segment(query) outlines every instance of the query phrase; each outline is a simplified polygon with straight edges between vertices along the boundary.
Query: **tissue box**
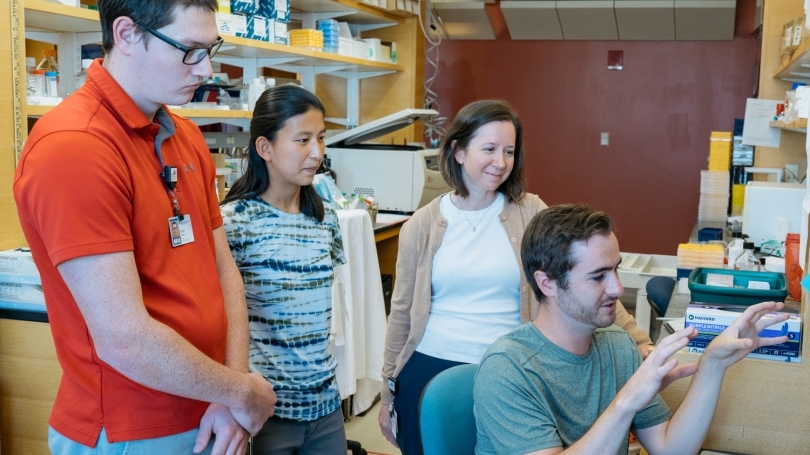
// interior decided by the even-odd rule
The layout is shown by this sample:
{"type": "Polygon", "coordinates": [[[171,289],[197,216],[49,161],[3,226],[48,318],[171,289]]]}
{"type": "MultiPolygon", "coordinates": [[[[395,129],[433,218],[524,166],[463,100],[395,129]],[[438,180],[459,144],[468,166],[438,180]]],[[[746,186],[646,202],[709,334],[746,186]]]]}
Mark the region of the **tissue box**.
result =
{"type": "Polygon", "coordinates": [[[363,40],[354,40],[354,55],[356,58],[369,59],[373,59],[373,56],[371,46],[369,43],[363,40]]]}
{"type": "Polygon", "coordinates": [[[258,15],[281,22],[285,23],[285,24],[290,22],[290,0],[258,0],[258,15]]]}
{"type": "Polygon", "coordinates": [[[17,249],[9,250],[0,252],[0,282],[18,283],[41,284],[41,280],[39,272],[33,260],[30,250],[22,247],[17,249]]]}
{"type": "Polygon", "coordinates": [[[258,6],[255,0],[230,0],[230,13],[235,14],[250,15],[254,15],[259,13],[258,6]]]}
{"type": "MultiPolygon", "coordinates": [[[[393,63],[397,62],[396,42],[390,41],[381,41],[382,46],[388,47],[390,50],[389,60],[393,63]]],[[[385,50],[383,50],[383,55],[385,52],[385,50]]]]}
{"type": "Polygon", "coordinates": [[[382,61],[381,42],[381,40],[376,38],[370,38],[368,39],[363,39],[363,41],[369,44],[369,48],[370,50],[368,59],[382,61]]]}
{"type": "Polygon", "coordinates": [[[41,285],[37,284],[18,283],[0,282],[0,300],[7,302],[16,302],[38,304],[44,304],[45,302],[44,296],[41,285]]]}
{"type": "Polygon", "coordinates": [[[343,37],[339,37],[339,43],[338,54],[346,56],[354,56],[354,40],[347,38],[343,37]]]}
{"type": "MultiPolygon", "coordinates": [[[[699,334],[690,341],[687,348],[689,352],[702,353],[711,341],[721,333],[742,314],[746,307],[715,305],[705,305],[692,303],[688,306],[685,318],[685,327],[695,327],[699,334]]],[[[781,344],[759,348],[750,353],[747,357],[752,358],[789,362],[800,362],[801,328],[801,317],[797,314],[792,314],[787,321],[766,328],[760,333],[760,337],[768,337],[787,336],[789,341],[781,344]]],[[[764,320],[777,317],[780,313],[774,312],[762,316],[764,320]]]]}
{"type": "Polygon", "coordinates": [[[246,25],[245,33],[238,33],[237,36],[266,42],[270,41],[270,36],[268,24],[268,19],[264,17],[254,15],[245,17],[246,25]]]}
{"type": "Polygon", "coordinates": [[[247,33],[247,20],[246,16],[233,14],[216,13],[216,20],[219,35],[238,36],[245,36],[247,33]]]}

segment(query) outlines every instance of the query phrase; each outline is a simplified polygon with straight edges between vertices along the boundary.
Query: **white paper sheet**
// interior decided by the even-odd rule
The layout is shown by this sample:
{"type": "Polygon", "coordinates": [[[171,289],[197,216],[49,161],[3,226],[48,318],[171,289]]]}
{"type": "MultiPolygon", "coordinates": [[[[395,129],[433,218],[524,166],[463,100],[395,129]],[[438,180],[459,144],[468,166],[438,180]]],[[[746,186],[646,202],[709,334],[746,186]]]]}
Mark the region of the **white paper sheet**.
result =
{"type": "Polygon", "coordinates": [[[781,129],[769,127],[769,122],[772,121],[776,111],[776,104],[780,103],[785,101],[775,100],[753,99],[749,98],[746,103],[745,118],[742,143],[746,145],[773,147],[779,147],[781,136],[781,129]]]}

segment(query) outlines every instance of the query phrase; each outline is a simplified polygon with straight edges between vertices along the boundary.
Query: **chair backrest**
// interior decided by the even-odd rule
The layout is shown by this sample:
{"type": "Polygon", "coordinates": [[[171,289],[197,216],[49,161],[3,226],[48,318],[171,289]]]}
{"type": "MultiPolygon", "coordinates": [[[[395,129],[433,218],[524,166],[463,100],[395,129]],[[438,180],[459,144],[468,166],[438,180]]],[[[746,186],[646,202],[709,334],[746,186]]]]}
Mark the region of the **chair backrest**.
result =
{"type": "Polygon", "coordinates": [[[452,367],[439,374],[430,381],[423,392],[419,404],[419,424],[424,455],[443,455],[447,454],[460,455],[474,454],[476,442],[476,427],[473,409],[473,381],[478,365],[470,364],[452,367]]]}
{"type": "Polygon", "coordinates": [[[674,289],[676,282],[673,278],[661,276],[657,276],[652,278],[647,282],[645,287],[647,292],[648,300],[653,308],[658,314],[660,316],[664,316],[668,308],[670,298],[674,289]]]}

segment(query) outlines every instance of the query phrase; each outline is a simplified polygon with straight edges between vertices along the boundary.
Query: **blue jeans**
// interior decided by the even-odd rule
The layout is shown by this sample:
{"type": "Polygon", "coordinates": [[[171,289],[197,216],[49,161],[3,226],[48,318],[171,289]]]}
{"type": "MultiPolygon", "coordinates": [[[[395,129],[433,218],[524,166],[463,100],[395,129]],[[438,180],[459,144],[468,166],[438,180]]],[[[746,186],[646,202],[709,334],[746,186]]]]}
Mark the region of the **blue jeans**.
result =
{"type": "MultiPolygon", "coordinates": [[[[166,454],[192,454],[193,447],[198,433],[198,429],[191,430],[183,433],[158,438],[110,443],[107,440],[105,428],[101,432],[95,448],[91,448],[78,443],[66,437],[49,426],[48,433],[48,444],[52,455],[143,455],[166,454]]],[[[213,445],[213,438],[201,454],[210,455],[213,445]]]]}

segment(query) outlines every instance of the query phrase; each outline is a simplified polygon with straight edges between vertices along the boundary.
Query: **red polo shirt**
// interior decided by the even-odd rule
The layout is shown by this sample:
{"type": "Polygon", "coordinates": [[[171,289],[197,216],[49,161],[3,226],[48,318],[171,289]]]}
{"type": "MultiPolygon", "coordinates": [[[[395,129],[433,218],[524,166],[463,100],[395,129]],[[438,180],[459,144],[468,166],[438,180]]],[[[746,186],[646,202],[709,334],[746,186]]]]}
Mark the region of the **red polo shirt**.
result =
{"type": "Polygon", "coordinates": [[[41,275],[52,333],[63,374],[49,423],[58,432],[79,443],[94,447],[103,426],[111,442],[163,437],[197,428],[208,403],[174,396],[139,385],[125,377],[99,359],[80,310],[55,266],[77,257],[127,251],[134,252],[145,306],[150,316],[170,327],[210,358],[222,364],[225,358],[227,322],[217,268],[212,230],[222,225],[215,189],[215,169],[206,144],[198,128],[190,121],[171,114],[164,117],[164,122],[174,123],[175,133],[163,141],[161,149],[165,164],[178,167],[177,195],[182,213],[191,216],[194,242],[172,248],[168,219],[173,216],[172,203],[159,175],[161,168],[155,150],[155,138],[160,130],[140,110],[97,60],[88,70],[87,83],[37,122],[27,141],[14,179],[14,194],[22,227],[41,275]]]}

